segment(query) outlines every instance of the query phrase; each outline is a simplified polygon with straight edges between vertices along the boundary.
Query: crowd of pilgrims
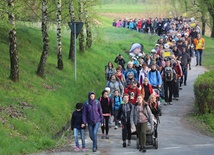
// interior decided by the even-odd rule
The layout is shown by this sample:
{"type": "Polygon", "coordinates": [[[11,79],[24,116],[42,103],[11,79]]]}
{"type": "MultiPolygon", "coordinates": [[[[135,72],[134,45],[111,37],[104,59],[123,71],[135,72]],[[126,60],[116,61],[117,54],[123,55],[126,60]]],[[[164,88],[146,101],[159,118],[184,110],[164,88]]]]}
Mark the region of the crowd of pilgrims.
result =
{"type": "MultiPolygon", "coordinates": [[[[146,27],[147,28],[146,32],[156,33],[160,36],[150,53],[145,54],[143,51],[143,43],[133,43],[131,44],[129,53],[130,59],[125,61],[123,55],[127,53],[119,54],[105,66],[105,74],[106,82],[105,87],[97,101],[100,103],[101,115],[98,115],[97,111],[92,111],[92,108],[97,105],[99,110],[99,104],[95,101],[95,92],[89,92],[88,101],[79,109],[83,109],[82,115],[83,127],[88,123],[90,137],[93,142],[92,150],[95,152],[97,149],[97,134],[99,123],[101,123],[102,139],[109,139],[109,129],[112,125],[116,131],[121,125],[122,129],[122,146],[125,147],[131,145],[131,137],[132,131],[135,126],[139,141],[139,151],[145,152],[146,137],[146,133],[148,122],[151,124],[151,130],[154,130],[155,124],[158,124],[161,111],[162,104],[166,106],[176,104],[176,100],[179,100],[179,93],[188,83],[188,71],[191,70],[191,60],[194,56],[195,38],[200,39],[200,33],[197,24],[192,24],[195,19],[177,18],[178,17],[170,19],[150,19],[143,22],[142,20],[129,21],[122,20],[118,23],[114,22],[112,26],[123,27],[133,30],[135,29],[140,32],[146,27]],[[96,123],[94,120],[96,114],[96,123]],[[141,21],[141,25],[138,23],[141,21]]],[[[77,142],[76,151],[80,150],[77,142]]],[[[85,142],[83,146],[83,152],[85,149],[85,142]]],[[[156,132],[154,136],[157,137],[157,127],[156,132]]]]}

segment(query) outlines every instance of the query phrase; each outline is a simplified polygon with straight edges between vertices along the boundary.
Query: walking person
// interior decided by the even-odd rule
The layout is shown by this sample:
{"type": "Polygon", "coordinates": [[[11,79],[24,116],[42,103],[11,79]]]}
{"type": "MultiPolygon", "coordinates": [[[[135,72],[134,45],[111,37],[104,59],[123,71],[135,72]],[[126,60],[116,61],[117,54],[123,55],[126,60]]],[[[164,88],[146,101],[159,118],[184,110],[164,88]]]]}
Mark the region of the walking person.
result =
{"type": "Polygon", "coordinates": [[[117,129],[120,124],[118,119],[117,118],[119,108],[122,103],[122,98],[119,94],[119,90],[115,90],[114,93],[114,97],[112,98],[113,110],[114,119],[115,125],[115,129],[117,129]]]}
{"type": "Polygon", "coordinates": [[[163,77],[164,87],[165,101],[164,105],[168,105],[166,104],[172,105],[171,101],[172,103],[173,90],[173,86],[176,74],[175,70],[172,67],[170,60],[167,60],[166,63],[166,65],[164,69],[163,70],[163,77]]]}
{"type": "Polygon", "coordinates": [[[85,126],[82,125],[83,121],[82,123],[82,115],[83,103],[77,103],[76,106],[76,110],[72,113],[71,124],[71,130],[75,131],[74,132],[74,137],[75,143],[76,145],[74,150],[76,151],[80,151],[80,147],[79,143],[78,134],[80,133],[81,140],[82,144],[82,151],[84,152],[86,151],[85,138],[84,133],[85,135],[85,126]]]}
{"type": "Polygon", "coordinates": [[[83,122],[82,127],[85,127],[85,124],[88,123],[89,134],[90,138],[91,139],[93,143],[92,147],[92,151],[95,152],[97,151],[97,133],[100,126],[100,125],[103,126],[103,118],[101,105],[99,101],[95,98],[96,96],[94,92],[89,92],[88,95],[88,99],[84,105],[83,110],[83,119],[82,117],[83,122]]]}
{"type": "Polygon", "coordinates": [[[129,100],[129,96],[128,94],[124,94],[123,97],[123,104],[121,104],[119,108],[118,113],[117,119],[120,120],[121,120],[122,126],[122,133],[123,147],[126,147],[127,144],[126,141],[128,138],[128,146],[132,145],[131,144],[131,131],[130,118],[132,107],[131,101],[130,103],[129,100]]]}
{"type": "Polygon", "coordinates": [[[149,107],[145,101],[144,102],[143,97],[144,96],[140,95],[137,97],[137,101],[136,105],[133,106],[131,113],[130,121],[131,125],[136,125],[137,127],[137,135],[139,139],[139,143],[140,147],[139,146],[139,151],[146,152],[145,143],[146,145],[146,134],[148,123],[148,121],[151,125],[151,129],[153,130],[154,129],[153,120],[153,116],[151,111],[149,107]]]}
{"type": "Polygon", "coordinates": [[[108,96],[108,93],[105,89],[102,93],[102,95],[99,99],[102,109],[102,111],[103,115],[102,113],[104,120],[104,124],[105,125],[101,126],[102,133],[102,137],[100,138],[105,139],[103,138],[109,139],[109,134],[108,136],[109,130],[109,121],[112,114],[112,105],[111,100],[108,96]],[[106,132],[105,136],[104,133],[104,132],[106,132]]]}
{"type": "Polygon", "coordinates": [[[202,58],[203,52],[205,48],[205,42],[204,38],[202,38],[200,34],[197,34],[197,38],[193,40],[195,41],[194,42],[196,53],[196,65],[197,67],[199,63],[200,67],[202,64],[202,58]]]}

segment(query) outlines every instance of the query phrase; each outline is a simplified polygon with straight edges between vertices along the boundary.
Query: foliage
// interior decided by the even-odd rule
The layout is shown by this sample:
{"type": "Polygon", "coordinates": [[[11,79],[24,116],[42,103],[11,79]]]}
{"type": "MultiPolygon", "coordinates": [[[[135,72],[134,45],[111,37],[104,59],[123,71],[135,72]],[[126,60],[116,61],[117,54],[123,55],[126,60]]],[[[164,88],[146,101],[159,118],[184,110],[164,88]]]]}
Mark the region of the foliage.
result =
{"type": "Polygon", "coordinates": [[[197,108],[199,113],[201,114],[210,113],[214,114],[214,95],[213,97],[214,91],[214,70],[207,72],[204,74],[199,76],[195,82],[194,85],[195,103],[195,104],[197,108]]]}

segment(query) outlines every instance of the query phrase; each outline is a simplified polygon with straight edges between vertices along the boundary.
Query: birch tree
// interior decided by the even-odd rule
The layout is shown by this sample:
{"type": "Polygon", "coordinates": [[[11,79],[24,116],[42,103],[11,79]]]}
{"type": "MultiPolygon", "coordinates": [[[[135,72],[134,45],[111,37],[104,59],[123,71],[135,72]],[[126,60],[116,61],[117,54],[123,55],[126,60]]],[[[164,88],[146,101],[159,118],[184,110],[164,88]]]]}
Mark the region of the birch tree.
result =
{"type": "Polygon", "coordinates": [[[10,62],[10,79],[15,82],[18,82],[19,80],[19,63],[18,58],[17,43],[16,34],[15,23],[14,6],[14,0],[7,0],[9,9],[8,12],[8,17],[10,24],[12,28],[9,32],[9,46],[10,62]]]}
{"type": "Polygon", "coordinates": [[[45,72],[45,67],[46,61],[48,57],[49,51],[49,39],[47,31],[47,6],[48,0],[42,0],[42,31],[43,45],[43,49],[42,54],[40,60],[40,62],[38,66],[37,73],[38,76],[43,77],[45,72]]]}
{"type": "MultiPolygon", "coordinates": [[[[74,36],[74,35],[71,31],[70,36],[70,47],[69,54],[68,58],[74,60],[75,44],[74,46],[75,42],[76,37],[75,39],[74,36]]],[[[69,11],[70,17],[71,22],[75,22],[75,14],[74,5],[73,1],[70,1],[69,7],[69,11]]]]}
{"type": "Polygon", "coordinates": [[[63,68],[62,52],[62,48],[61,33],[61,0],[58,0],[57,5],[57,52],[58,64],[57,68],[60,70],[64,69],[63,68]]]}
{"type": "MultiPolygon", "coordinates": [[[[79,35],[79,47],[80,51],[84,52],[85,50],[84,39],[85,41],[84,30],[83,28],[82,28],[79,35]]],[[[84,23],[83,20],[84,15],[83,10],[83,2],[82,4],[81,0],[78,0],[78,6],[79,10],[78,8],[79,17],[79,21],[84,23]]]]}

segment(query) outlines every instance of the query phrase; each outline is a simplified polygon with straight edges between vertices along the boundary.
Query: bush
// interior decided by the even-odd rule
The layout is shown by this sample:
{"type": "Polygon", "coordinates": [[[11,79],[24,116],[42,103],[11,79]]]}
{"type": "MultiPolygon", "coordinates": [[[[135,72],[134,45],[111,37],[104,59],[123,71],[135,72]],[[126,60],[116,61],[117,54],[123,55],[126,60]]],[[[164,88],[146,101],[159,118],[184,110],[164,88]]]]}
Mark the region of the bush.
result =
{"type": "Polygon", "coordinates": [[[199,114],[212,113],[214,114],[214,70],[212,70],[203,74],[198,77],[194,84],[195,104],[197,108],[199,114]]]}

